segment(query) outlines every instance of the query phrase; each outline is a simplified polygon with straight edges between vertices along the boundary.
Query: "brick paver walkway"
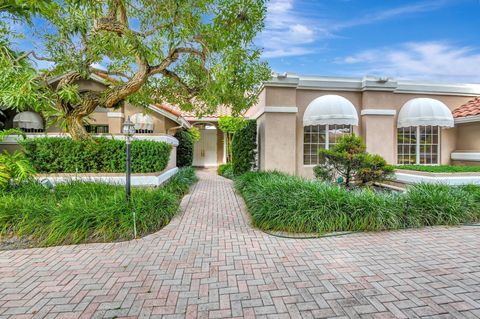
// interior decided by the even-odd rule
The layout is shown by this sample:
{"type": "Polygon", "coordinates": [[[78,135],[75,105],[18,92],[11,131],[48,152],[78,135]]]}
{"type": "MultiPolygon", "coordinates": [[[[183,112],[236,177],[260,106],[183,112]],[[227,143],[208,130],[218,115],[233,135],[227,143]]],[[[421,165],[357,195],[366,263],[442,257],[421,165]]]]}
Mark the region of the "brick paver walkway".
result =
{"type": "Polygon", "coordinates": [[[415,318],[419,317],[452,318],[480,318],[480,227],[440,228],[394,232],[368,233],[319,239],[284,239],[267,235],[250,227],[241,200],[234,192],[231,182],[207,172],[199,172],[200,181],[182,203],[184,214],[174,219],[165,229],[140,240],[113,244],[95,244],[0,252],[0,318],[118,318],[128,316],[134,318],[195,318],[251,317],[286,318],[415,318]]]}

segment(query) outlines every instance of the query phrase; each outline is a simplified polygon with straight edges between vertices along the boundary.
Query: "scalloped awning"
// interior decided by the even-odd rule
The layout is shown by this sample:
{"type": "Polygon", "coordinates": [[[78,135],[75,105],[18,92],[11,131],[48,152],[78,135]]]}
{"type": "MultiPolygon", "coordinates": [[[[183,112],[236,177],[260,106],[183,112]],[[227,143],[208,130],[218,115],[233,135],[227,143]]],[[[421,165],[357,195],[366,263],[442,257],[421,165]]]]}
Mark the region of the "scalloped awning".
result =
{"type": "Polygon", "coordinates": [[[153,118],[149,115],[144,114],[140,113],[136,113],[131,116],[130,115],[130,120],[134,123],[135,127],[136,130],[140,130],[153,131],[154,127],[154,123],[153,118]]]}
{"type": "Polygon", "coordinates": [[[44,128],[43,118],[38,113],[27,111],[19,113],[13,117],[13,126],[17,128],[26,129],[28,129],[43,130],[44,128]]]}
{"type": "Polygon", "coordinates": [[[415,98],[404,104],[399,113],[397,123],[397,127],[400,128],[404,127],[427,126],[454,127],[454,121],[452,113],[446,105],[440,101],[429,98],[415,98]]]}
{"type": "Polygon", "coordinates": [[[318,125],[336,124],[339,125],[358,125],[358,115],[355,107],[350,101],[343,97],[336,95],[326,95],[314,99],[308,106],[303,117],[303,126],[318,125]]]}

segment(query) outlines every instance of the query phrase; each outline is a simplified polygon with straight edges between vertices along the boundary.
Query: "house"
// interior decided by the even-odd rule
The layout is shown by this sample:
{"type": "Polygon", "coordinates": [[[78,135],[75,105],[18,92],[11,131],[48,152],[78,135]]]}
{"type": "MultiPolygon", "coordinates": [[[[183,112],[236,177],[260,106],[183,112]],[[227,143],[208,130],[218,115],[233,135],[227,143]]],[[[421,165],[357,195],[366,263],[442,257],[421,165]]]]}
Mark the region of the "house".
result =
{"type": "Polygon", "coordinates": [[[381,155],[391,164],[443,165],[447,164],[480,165],[480,85],[464,84],[440,84],[367,77],[363,78],[352,78],[309,76],[285,74],[275,74],[271,80],[264,83],[260,89],[257,104],[246,113],[248,117],[257,120],[258,134],[258,167],[262,170],[277,170],[306,177],[313,177],[313,167],[319,162],[318,153],[319,148],[331,148],[342,135],[352,132],[362,137],[366,144],[368,152],[381,155]]]}
{"type": "MultiPolygon", "coordinates": [[[[200,128],[201,138],[194,146],[194,165],[202,167],[216,166],[220,163],[224,163],[226,158],[226,148],[224,134],[218,128],[219,117],[230,114],[229,108],[219,107],[215,114],[202,117],[198,117],[192,112],[184,112],[175,106],[163,104],[150,104],[147,109],[126,103],[123,107],[113,110],[98,107],[89,117],[89,123],[86,127],[87,131],[94,134],[122,138],[122,125],[128,117],[135,124],[136,132],[135,138],[161,141],[165,141],[175,144],[175,140],[171,138],[177,130],[190,128],[194,126],[200,128]]],[[[8,109],[2,110],[0,106],[0,129],[21,128],[29,137],[42,136],[54,136],[65,135],[62,128],[47,126],[44,118],[38,113],[32,111],[18,112],[8,109]]],[[[76,83],[81,91],[86,89],[102,91],[114,80],[103,74],[92,74],[88,80],[81,80],[76,83]]],[[[16,138],[7,138],[0,145],[0,149],[12,150],[18,147],[16,138]]],[[[49,84],[53,86],[57,85],[62,76],[49,79],[49,84]]]]}
{"type": "MultiPolygon", "coordinates": [[[[443,165],[447,164],[470,165],[480,165],[480,84],[442,84],[367,77],[357,78],[302,76],[291,74],[274,74],[272,79],[262,84],[259,91],[257,103],[245,113],[245,118],[256,119],[258,130],[258,169],[263,170],[277,170],[305,177],[313,177],[313,168],[318,162],[318,149],[331,148],[340,136],[352,132],[361,136],[366,144],[368,152],[382,155],[390,164],[443,165]]],[[[128,104],[117,110],[99,108],[92,114],[90,123],[87,127],[88,131],[98,134],[121,135],[121,126],[128,116],[136,125],[136,139],[169,140],[176,131],[194,126],[200,129],[201,137],[194,147],[194,166],[213,167],[226,161],[226,147],[224,134],[218,127],[219,117],[231,114],[229,109],[221,106],[216,113],[199,117],[191,112],[185,112],[172,105],[151,105],[146,109],[128,104]]],[[[41,115],[31,112],[24,112],[17,114],[5,109],[6,127],[21,127],[25,132],[37,135],[47,134],[51,135],[60,134],[61,130],[54,127],[46,128],[41,115]]],[[[99,73],[84,81],[79,81],[80,89],[87,87],[102,90],[108,85],[108,78],[99,73]]],[[[50,85],[56,85],[60,77],[50,79],[50,85]]]]}

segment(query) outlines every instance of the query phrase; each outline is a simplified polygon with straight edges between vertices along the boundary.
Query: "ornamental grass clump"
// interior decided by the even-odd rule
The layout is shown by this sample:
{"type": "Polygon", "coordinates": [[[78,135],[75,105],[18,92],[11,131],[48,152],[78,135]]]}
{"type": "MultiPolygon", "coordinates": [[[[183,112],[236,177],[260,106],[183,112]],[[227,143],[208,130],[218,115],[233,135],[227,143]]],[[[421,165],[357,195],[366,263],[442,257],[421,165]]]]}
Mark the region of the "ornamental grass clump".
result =
{"type": "Polygon", "coordinates": [[[137,231],[140,237],[156,231],[167,225],[178,210],[180,200],[196,179],[194,170],[190,168],[182,169],[163,186],[158,188],[132,188],[131,204],[126,203],[124,187],[101,183],[73,182],[57,185],[54,190],[49,190],[37,182],[24,183],[0,192],[0,236],[26,237],[39,246],[47,246],[96,242],[106,242],[133,239],[133,229],[132,210],[136,213],[137,231]]]}
{"type": "Polygon", "coordinates": [[[421,184],[410,187],[406,193],[384,192],[376,192],[369,188],[350,190],[340,186],[316,180],[309,180],[276,172],[250,172],[236,178],[235,183],[237,188],[241,193],[252,216],[253,225],[262,229],[267,230],[308,233],[325,233],[339,231],[374,231],[436,225],[452,225],[480,221],[480,186],[454,187],[443,185],[421,184]]]}

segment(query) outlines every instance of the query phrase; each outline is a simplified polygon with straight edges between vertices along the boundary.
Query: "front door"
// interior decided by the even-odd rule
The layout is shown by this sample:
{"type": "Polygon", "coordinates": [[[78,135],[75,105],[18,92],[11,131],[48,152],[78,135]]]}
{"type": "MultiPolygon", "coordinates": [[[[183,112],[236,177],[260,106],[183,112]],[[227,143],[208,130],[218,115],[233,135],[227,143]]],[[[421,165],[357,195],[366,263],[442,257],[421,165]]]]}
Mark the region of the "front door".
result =
{"type": "Polygon", "coordinates": [[[194,153],[193,164],[194,166],[205,167],[217,166],[217,129],[200,129],[200,140],[194,144],[194,153]]]}

